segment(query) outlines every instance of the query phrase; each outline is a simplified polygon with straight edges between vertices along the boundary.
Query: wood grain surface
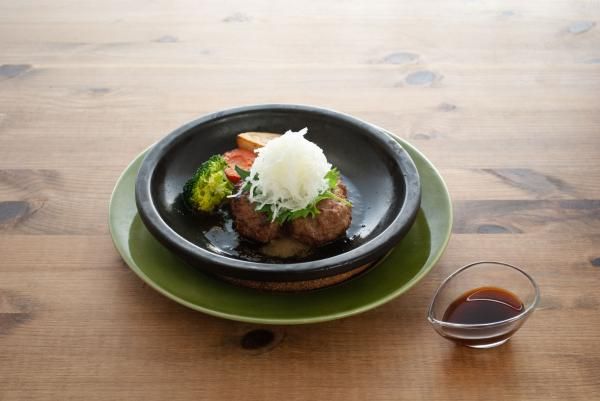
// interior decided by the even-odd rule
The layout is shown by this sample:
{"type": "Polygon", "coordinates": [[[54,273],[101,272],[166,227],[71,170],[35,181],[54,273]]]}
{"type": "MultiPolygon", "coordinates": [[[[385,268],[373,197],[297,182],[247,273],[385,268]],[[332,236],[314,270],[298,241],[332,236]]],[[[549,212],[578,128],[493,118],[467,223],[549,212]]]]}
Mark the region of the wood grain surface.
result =
{"type": "Polygon", "coordinates": [[[600,3],[580,0],[340,1],[92,1],[0,1],[0,400],[598,400],[600,393],[600,3]],[[262,327],[214,318],[184,308],[148,288],[126,267],[111,244],[107,225],[108,199],[119,173],[142,150],[179,125],[202,114],[233,106],[265,102],[307,103],[336,109],[378,124],[411,142],[430,158],[448,182],[455,209],[455,225],[448,249],[436,268],[409,293],[373,311],[339,321],[298,327],[262,327]],[[509,344],[487,352],[457,347],[437,336],[425,319],[427,305],[436,287],[449,273],[470,261],[495,258],[522,266],[540,283],[543,298],[539,309],[509,344]]]}

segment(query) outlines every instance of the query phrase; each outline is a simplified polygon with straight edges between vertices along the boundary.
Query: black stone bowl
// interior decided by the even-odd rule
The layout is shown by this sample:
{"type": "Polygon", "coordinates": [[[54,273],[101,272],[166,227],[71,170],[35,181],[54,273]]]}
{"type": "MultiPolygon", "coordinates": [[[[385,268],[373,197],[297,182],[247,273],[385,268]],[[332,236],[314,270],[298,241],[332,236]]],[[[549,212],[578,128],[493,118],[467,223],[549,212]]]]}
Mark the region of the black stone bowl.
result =
{"type": "Polygon", "coordinates": [[[154,145],[145,158],[138,174],[135,191],[137,207],[142,220],[150,232],[165,246],[191,264],[207,272],[223,276],[256,281],[287,282],[319,279],[341,274],[373,262],[390,251],[407,232],[415,220],[420,204],[421,187],[418,172],[408,153],[392,138],[373,125],[347,115],[324,109],[308,106],[275,104],[234,108],[205,116],[180,127],[154,145]],[[305,259],[291,260],[269,258],[257,252],[258,246],[239,237],[232,226],[230,218],[225,211],[216,216],[198,216],[187,211],[181,200],[182,187],[200,164],[214,154],[219,154],[236,147],[236,134],[248,131],[260,131],[282,133],[290,129],[296,131],[308,126],[306,138],[322,148],[329,162],[339,169],[349,190],[349,199],[353,204],[353,221],[346,237],[318,249],[305,259]]]}

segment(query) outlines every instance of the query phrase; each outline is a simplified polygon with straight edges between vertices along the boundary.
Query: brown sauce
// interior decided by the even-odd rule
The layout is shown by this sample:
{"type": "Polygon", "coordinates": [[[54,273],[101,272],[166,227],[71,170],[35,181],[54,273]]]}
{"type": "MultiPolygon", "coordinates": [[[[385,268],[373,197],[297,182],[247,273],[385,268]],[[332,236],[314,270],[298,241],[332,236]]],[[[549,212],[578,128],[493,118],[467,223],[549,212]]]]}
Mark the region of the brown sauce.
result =
{"type": "Polygon", "coordinates": [[[309,246],[292,238],[275,238],[260,248],[260,252],[267,256],[277,258],[287,259],[290,258],[301,258],[310,255],[311,249],[309,246]]]}
{"type": "Polygon", "coordinates": [[[516,295],[504,289],[495,287],[480,287],[467,292],[450,304],[444,314],[443,320],[447,322],[465,324],[476,324],[493,323],[512,318],[520,314],[524,309],[524,304],[516,295]]]}

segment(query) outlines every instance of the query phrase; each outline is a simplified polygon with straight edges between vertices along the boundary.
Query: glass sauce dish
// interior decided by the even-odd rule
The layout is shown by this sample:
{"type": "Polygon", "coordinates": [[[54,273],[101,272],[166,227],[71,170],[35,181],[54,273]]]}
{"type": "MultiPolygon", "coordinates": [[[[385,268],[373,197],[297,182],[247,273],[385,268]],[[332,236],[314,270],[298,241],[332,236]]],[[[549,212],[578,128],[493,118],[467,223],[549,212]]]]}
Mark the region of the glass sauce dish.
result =
{"type": "Polygon", "coordinates": [[[463,267],[452,274],[443,282],[434,295],[429,309],[428,318],[436,331],[442,336],[457,343],[474,348],[491,348],[503,344],[510,339],[532,313],[539,302],[540,296],[539,288],[531,276],[519,268],[503,262],[476,262],[463,267]]]}

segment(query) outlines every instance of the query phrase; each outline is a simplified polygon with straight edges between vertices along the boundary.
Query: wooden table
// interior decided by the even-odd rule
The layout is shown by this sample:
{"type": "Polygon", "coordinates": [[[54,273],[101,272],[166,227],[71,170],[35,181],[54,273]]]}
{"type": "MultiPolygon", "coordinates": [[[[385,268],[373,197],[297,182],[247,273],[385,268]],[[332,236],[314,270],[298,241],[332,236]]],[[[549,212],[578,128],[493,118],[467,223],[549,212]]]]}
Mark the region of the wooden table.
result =
{"type": "Polygon", "coordinates": [[[600,8],[597,2],[568,0],[544,1],[291,1],[287,2],[251,1],[6,1],[0,1],[0,400],[13,400],[547,400],[600,400],[600,8]],[[136,154],[182,123],[202,114],[232,106],[268,102],[308,103],[333,108],[381,125],[413,143],[435,163],[448,182],[455,208],[455,224],[449,248],[433,272],[408,293],[378,309],[339,321],[298,327],[266,327],[275,334],[273,343],[241,345],[241,340],[258,326],[213,318],[178,305],[145,286],[124,264],[112,245],[107,226],[108,199],[118,175],[136,154]],[[543,297],[540,308],[509,344],[489,352],[457,347],[437,336],[425,319],[427,304],[441,280],[462,264],[481,259],[498,259],[522,266],[539,281],[543,297]]]}

